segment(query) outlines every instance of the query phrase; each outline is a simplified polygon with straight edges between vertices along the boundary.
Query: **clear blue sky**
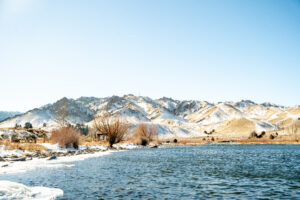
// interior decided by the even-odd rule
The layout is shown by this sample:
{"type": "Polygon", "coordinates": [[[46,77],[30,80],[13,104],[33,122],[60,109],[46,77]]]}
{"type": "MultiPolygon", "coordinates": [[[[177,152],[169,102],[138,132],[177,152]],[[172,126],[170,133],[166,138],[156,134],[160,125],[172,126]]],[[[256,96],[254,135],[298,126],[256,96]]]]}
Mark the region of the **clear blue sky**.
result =
{"type": "Polygon", "coordinates": [[[282,0],[235,0],[208,0],[204,1],[198,0],[104,0],[0,0],[0,65],[1,83],[0,110],[13,110],[24,111],[55,101],[64,96],[74,98],[82,96],[93,96],[102,97],[114,95],[134,94],[156,98],[164,96],[180,99],[189,99],[206,100],[212,102],[248,99],[261,103],[266,101],[288,106],[300,105],[300,1],[282,0]]]}

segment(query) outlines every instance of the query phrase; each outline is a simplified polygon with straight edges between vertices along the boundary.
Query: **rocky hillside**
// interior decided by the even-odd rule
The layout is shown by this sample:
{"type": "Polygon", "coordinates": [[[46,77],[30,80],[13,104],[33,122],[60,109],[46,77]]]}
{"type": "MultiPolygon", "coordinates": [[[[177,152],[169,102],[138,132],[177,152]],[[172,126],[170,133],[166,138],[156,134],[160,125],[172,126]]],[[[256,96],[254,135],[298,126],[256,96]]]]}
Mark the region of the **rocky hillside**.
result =
{"type": "Polygon", "coordinates": [[[158,125],[161,136],[191,137],[202,136],[207,132],[213,132],[217,135],[227,135],[239,137],[248,136],[251,131],[262,131],[279,130],[284,127],[288,127],[300,119],[300,107],[284,107],[268,103],[258,104],[248,100],[237,102],[222,102],[215,104],[204,101],[188,100],[181,101],[168,98],[163,98],[155,100],[148,97],[126,95],[122,97],[116,96],[103,98],[89,97],[81,97],[77,99],[71,99],[63,98],[52,104],[46,105],[40,108],[36,108],[18,116],[10,118],[0,123],[0,127],[12,127],[16,124],[23,125],[27,122],[31,122],[34,127],[55,127],[57,122],[57,118],[64,117],[70,124],[83,123],[91,125],[94,118],[108,112],[114,115],[121,115],[129,122],[134,125],[138,123],[145,122],[153,123],[158,125]]]}
{"type": "Polygon", "coordinates": [[[16,116],[17,115],[22,114],[19,112],[14,112],[0,111],[0,122],[12,117],[16,116]]]}

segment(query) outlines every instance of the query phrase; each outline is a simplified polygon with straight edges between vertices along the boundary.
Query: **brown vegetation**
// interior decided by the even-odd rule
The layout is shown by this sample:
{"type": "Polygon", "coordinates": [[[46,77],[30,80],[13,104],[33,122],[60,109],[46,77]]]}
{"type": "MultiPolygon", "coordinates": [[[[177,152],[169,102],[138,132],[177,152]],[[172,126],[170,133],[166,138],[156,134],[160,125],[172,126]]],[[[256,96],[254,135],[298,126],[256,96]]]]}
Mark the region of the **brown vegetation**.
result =
{"type": "Polygon", "coordinates": [[[137,126],[134,131],[134,138],[137,139],[139,144],[142,145],[146,146],[148,143],[154,141],[156,139],[157,141],[158,134],[158,130],[157,126],[156,126],[152,124],[151,125],[145,124],[141,124],[137,126]]]}
{"type": "Polygon", "coordinates": [[[113,145],[114,144],[119,142],[123,139],[129,128],[129,127],[125,121],[124,121],[119,117],[113,117],[108,114],[107,114],[104,116],[94,120],[94,127],[97,131],[98,132],[106,136],[109,143],[109,146],[112,147],[113,145]]]}
{"type": "Polygon", "coordinates": [[[18,143],[12,144],[8,142],[5,146],[5,149],[8,150],[15,150],[17,149],[21,150],[34,152],[37,151],[45,150],[47,149],[43,146],[38,144],[30,143],[24,143],[22,144],[18,143]]]}
{"type": "Polygon", "coordinates": [[[254,138],[262,138],[267,134],[265,133],[267,132],[263,131],[259,134],[255,132],[257,131],[254,131],[250,133],[249,139],[254,138]]]}
{"type": "Polygon", "coordinates": [[[57,143],[62,147],[68,147],[73,146],[74,148],[78,148],[80,136],[79,132],[74,128],[70,127],[65,127],[57,129],[56,129],[51,132],[51,134],[50,141],[53,143],[57,143]]]}

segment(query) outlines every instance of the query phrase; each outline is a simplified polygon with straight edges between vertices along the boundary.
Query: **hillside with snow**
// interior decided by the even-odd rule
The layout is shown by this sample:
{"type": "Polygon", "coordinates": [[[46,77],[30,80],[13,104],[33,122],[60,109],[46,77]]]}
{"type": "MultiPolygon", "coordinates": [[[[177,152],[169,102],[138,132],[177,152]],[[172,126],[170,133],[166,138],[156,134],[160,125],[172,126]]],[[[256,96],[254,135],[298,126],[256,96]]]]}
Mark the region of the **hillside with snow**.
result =
{"type": "Polygon", "coordinates": [[[12,117],[16,116],[17,115],[21,114],[21,112],[14,112],[0,111],[0,122],[12,117]]]}
{"type": "Polygon", "coordinates": [[[39,108],[36,108],[20,115],[8,119],[0,123],[1,128],[13,127],[18,124],[23,126],[26,122],[30,122],[35,127],[52,128],[56,126],[59,117],[63,116],[68,123],[75,124],[79,123],[92,126],[93,119],[102,115],[108,112],[112,114],[121,116],[133,126],[142,123],[151,123],[156,124],[159,128],[160,137],[196,137],[205,135],[206,132],[214,131],[214,134],[221,135],[233,135],[237,137],[248,136],[251,131],[262,131],[279,130],[283,127],[291,126],[294,122],[300,119],[300,107],[284,107],[268,103],[258,104],[249,100],[237,102],[222,102],[215,104],[204,101],[188,100],[176,100],[166,97],[154,100],[148,97],[129,95],[124,96],[115,96],[103,98],[89,97],[81,97],[77,99],[73,99],[63,98],[52,104],[48,104],[39,108]]]}

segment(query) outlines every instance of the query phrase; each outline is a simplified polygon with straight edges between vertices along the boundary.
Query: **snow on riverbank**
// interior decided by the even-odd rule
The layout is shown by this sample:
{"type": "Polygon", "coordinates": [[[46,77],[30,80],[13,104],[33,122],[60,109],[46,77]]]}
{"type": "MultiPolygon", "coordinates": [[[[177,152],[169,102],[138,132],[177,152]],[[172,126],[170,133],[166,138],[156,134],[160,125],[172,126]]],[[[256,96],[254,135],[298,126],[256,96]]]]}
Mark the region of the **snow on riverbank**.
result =
{"type": "MultiPolygon", "coordinates": [[[[83,160],[89,158],[102,156],[111,154],[112,152],[116,152],[116,150],[110,150],[105,146],[100,145],[86,146],[80,146],[78,150],[71,148],[65,149],[61,148],[56,144],[52,144],[44,143],[40,145],[42,145],[48,149],[48,151],[57,152],[79,151],[88,149],[92,149],[101,150],[92,153],[58,157],[56,159],[50,160],[46,158],[34,158],[31,160],[15,162],[0,162],[0,174],[20,173],[40,168],[50,168],[71,167],[75,165],[70,162],[83,160]]],[[[41,187],[29,187],[21,184],[8,181],[0,181],[0,200],[13,199],[32,199],[43,200],[54,199],[58,196],[63,196],[63,192],[61,189],[41,187]]],[[[10,151],[6,149],[5,151],[3,146],[0,150],[0,155],[16,155],[20,156],[24,155],[25,151],[17,150],[10,151]]],[[[121,145],[113,145],[117,149],[133,149],[138,148],[141,146],[130,144],[123,144],[121,145]]]]}
{"type": "Polygon", "coordinates": [[[79,145],[79,148],[78,149],[70,148],[62,148],[58,145],[60,144],[41,143],[40,145],[44,146],[46,148],[50,151],[55,152],[60,152],[75,151],[79,151],[89,149],[107,150],[108,150],[108,147],[103,145],[93,145],[89,146],[83,145],[79,145]]]}
{"type": "Polygon", "coordinates": [[[71,167],[74,165],[69,163],[71,162],[83,160],[89,158],[102,156],[107,155],[115,151],[106,151],[104,152],[97,152],[89,154],[83,154],[70,156],[58,157],[56,159],[52,160],[43,159],[39,158],[33,158],[32,160],[15,162],[0,162],[0,174],[17,173],[26,172],[24,171],[33,170],[39,168],[47,168],[54,167],[52,168],[65,167],[71,167]]]}
{"type": "Polygon", "coordinates": [[[31,199],[38,200],[47,200],[54,199],[59,196],[63,196],[63,190],[55,188],[39,187],[29,187],[22,184],[9,181],[0,181],[0,200],[15,199],[22,199],[31,200],[31,199]]]}
{"type": "Polygon", "coordinates": [[[132,149],[142,148],[145,147],[145,146],[133,144],[127,143],[123,143],[125,144],[114,144],[113,147],[117,149],[131,150],[132,149]]]}
{"type": "MultiPolygon", "coordinates": [[[[113,152],[116,152],[116,150],[108,150],[108,147],[102,145],[84,146],[85,145],[79,146],[79,150],[71,148],[64,149],[66,148],[60,148],[58,144],[42,143],[42,145],[48,149],[48,151],[55,152],[63,152],[65,153],[71,151],[79,151],[77,152],[83,151],[87,149],[100,150],[98,151],[86,154],[80,154],[68,156],[62,156],[52,160],[48,160],[48,158],[32,158],[32,160],[20,161],[13,162],[9,161],[4,161],[0,162],[0,174],[17,173],[24,172],[29,170],[33,170],[39,168],[49,168],[54,167],[52,168],[63,167],[70,167],[74,165],[69,162],[80,161],[89,158],[102,156],[110,154],[113,152]]],[[[23,156],[27,153],[33,153],[25,151],[17,150],[4,150],[4,146],[1,147],[0,152],[0,157],[9,155],[23,156]]],[[[139,148],[142,146],[131,144],[118,144],[113,146],[117,149],[127,150],[139,148]]]]}
{"type": "Polygon", "coordinates": [[[11,156],[13,155],[18,156],[24,156],[22,155],[26,154],[31,152],[20,150],[16,149],[18,150],[6,150],[4,145],[0,145],[0,157],[11,156]]]}

